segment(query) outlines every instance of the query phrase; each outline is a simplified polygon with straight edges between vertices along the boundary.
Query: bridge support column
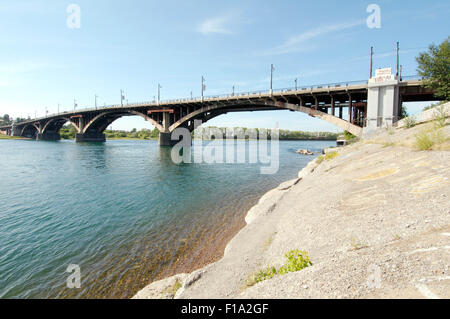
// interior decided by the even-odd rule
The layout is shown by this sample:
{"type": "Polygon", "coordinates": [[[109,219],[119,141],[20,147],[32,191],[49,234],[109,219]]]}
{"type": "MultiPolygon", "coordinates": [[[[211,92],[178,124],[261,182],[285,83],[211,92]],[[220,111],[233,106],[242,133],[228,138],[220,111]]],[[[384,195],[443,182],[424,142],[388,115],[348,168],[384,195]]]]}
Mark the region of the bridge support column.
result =
{"type": "Polygon", "coordinates": [[[158,142],[159,146],[173,146],[178,142],[176,141],[172,141],[171,138],[171,133],[168,133],[160,132],[158,142]]]}
{"type": "Polygon", "coordinates": [[[47,132],[45,133],[41,133],[37,134],[36,140],[52,141],[56,141],[61,139],[60,134],[56,132],[47,132]]]}
{"type": "Polygon", "coordinates": [[[85,133],[77,133],[75,137],[75,141],[78,142],[106,142],[106,139],[105,134],[98,132],[87,132],[85,133]]]}
{"type": "Polygon", "coordinates": [[[171,125],[170,118],[170,113],[168,112],[164,112],[162,113],[163,117],[163,127],[165,131],[166,132],[160,132],[159,135],[159,146],[171,146],[175,145],[176,141],[172,141],[171,138],[171,134],[169,131],[170,123],[171,125]]]}
{"type": "Polygon", "coordinates": [[[21,131],[18,126],[14,123],[13,122],[10,134],[12,136],[21,136],[21,131]]]}
{"type": "Polygon", "coordinates": [[[366,115],[367,117],[367,124],[364,130],[364,134],[370,133],[382,127],[390,127],[398,120],[399,90],[399,81],[392,73],[392,69],[389,68],[377,70],[374,78],[369,79],[368,86],[367,109],[366,115]]]}

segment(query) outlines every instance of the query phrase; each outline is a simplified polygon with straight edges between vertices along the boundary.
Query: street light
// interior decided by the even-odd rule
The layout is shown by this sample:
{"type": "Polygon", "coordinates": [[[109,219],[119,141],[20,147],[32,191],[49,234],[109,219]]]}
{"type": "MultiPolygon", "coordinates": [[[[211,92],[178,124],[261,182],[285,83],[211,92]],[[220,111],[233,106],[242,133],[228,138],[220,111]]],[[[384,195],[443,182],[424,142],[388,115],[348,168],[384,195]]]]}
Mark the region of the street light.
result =
{"type": "Polygon", "coordinates": [[[158,104],[160,104],[160,90],[162,87],[158,82],[158,104]]]}
{"type": "Polygon", "coordinates": [[[372,45],[370,52],[370,79],[372,78],[373,72],[373,56],[374,50],[373,52],[373,47],[372,45]]]}
{"type": "Polygon", "coordinates": [[[235,86],[233,86],[232,89],[232,96],[236,95],[235,94],[235,86]]]}
{"type": "Polygon", "coordinates": [[[202,80],[201,84],[202,82],[201,91],[201,98],[203,102],[204,94],[205,89],[206,91],[205,79],[202,75],[202,80]]]}
{"type": "Polygon", "coordinates": [[[399,77],[399,42],[397,42],[396,59],[397,57],[396,70],[396,74],[398,80],[399,77]]]}
{"type": "Polygon", "coordinates": [[[124,91],[122,90],[120,90],[121,94],[121,105],[123,108],[123,101],[125,100],[124,91]]]}
{"type": "Polygon", "coordinates": [[[78,106],[75,98],[74,99],[74,112],[76,110],[77,106],[78,106]]]}
{"type": "Polygon", "coordinates": [[[271,95],[273,91],[273,72],[275,69],[272,63],[271,65],[271,69],[270,84],[270,91],[271,95]]]}
{"type": "Polygon", "coordinates": [[[299,90],[298,89],[298,85],[297,87],[298,81],[297,77],[295,80],[295,91],[299,90]]]}
{"type": "Polygon", "coordinates": [[[95,109],[97,109],[97,101],[98,95],[95,95],[95,109]]]}

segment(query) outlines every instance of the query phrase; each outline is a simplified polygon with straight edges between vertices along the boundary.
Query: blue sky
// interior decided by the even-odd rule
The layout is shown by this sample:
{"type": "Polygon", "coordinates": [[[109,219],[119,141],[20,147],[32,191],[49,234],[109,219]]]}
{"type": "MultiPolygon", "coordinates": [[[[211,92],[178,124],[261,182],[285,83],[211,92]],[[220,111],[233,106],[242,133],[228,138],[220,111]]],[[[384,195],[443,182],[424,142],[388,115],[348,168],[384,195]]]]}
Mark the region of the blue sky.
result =
{"type": "MultiPolygon", "coordinates": [[[[61,111],[72,109],[75,97],[80,108],[93,106],[95,94],[99,105],[120,103],[120,89],[124,90],[127,99],[131,102],[152,100],[157,93],[157,83],[162,84],[161,99],[167,99],[200,95],[201,75],[206,77],[206,95],[230,93],[234,84],[237,92],[268,89],[271,63],[275,65],[274,88],[293,87],[297,77],[300,86],[315,84],[367,79],[369,71],[369,51],[371,45],[375,48],[374,67],[395,67],[395,43],[400,41],[404,75],[416,75],[415,56],[433,43],[440,43],[448,36],[450,3],[445,1],[386,0],[382,1],[270,1],[253,0],[228,1],[187,1],[41,0],[1,0],[0,8],[0,112],[23,117],[45,114],[46,107],[50,113],[56,112],[58,103],[61,111]],[[381,12],[381,29],[369,29],[365,21],[370,14],[365,11],[372,2],[380,6],[381,12]],[[67,28],[67,6],[73,3],[80,5],[80,29],[67,28]]],[[[273,112],[239,113],[224,115],[210,121],[208,125],[226,126],[273,127],[277,121],[281,128],[295,130],[334,131],[338,128],[300,113],[278,111],[273,112]]],[[[150,124],[138,117],[122,118],[112,124],[114,129],[151,128],[150,124]]],[[[410,112],[415,113],[423,107],[423,103],[407,105],[410,112]]]]}

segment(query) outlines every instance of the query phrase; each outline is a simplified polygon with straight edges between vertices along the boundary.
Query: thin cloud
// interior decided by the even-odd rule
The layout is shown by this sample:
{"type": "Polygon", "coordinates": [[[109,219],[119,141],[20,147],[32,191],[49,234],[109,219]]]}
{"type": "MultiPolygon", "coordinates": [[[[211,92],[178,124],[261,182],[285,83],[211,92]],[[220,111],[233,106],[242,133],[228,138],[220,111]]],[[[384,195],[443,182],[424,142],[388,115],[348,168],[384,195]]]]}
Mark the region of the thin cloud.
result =
{"type": "Polygon", "coordinates": [[[42,69],[46,68],[50,65],[49,64],[41,62],[19,62],[21,63],[1,64],[0,65],[0,72],[4,74],[12,75],[16,74],[27,73],[41,70],[42,69]]]}
{"type": "Polygon", "coordinates": [[[305,43],[319,37],[332,33],[341,31],[359,26],[365,24],[365,20],[361,20],[357,21],[323,26],[317,28],[306,31],[297,35],[293,36],[288,39],[282,44],[278,46],[263,53],[265,55],[277,55],[290,53],[297,52],[303,52],[309,50],[311,45],[309,42],[307,46],[301,46],[305,43]]]}
{"type": "Polygon", "coordinates": [[[230,29],[229,30],[229,25],[232,19],[232,17],[228,16],[221,16],[223,17],[218,17],[207,19],[200,24],[197,28],[197,31],[205,35],[214,34],[230,34],[232,33],[230,29]]]}

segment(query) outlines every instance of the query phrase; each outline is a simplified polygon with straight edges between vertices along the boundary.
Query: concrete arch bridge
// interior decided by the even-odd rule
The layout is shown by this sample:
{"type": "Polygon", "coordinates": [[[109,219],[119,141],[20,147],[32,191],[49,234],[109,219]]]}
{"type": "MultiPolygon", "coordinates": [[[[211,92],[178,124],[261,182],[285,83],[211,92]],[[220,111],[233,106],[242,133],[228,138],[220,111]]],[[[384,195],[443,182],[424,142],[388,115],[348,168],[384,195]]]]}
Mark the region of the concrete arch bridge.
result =
{"type": "Polygon", "coordinates": [[[436,100],[432,92],[424,87],[419,79],[380,85],[372,84],[368,81],[335,84],[274,91],[261,91],[200,98],[171,100],[162,102],[147,102],[77,110],[55,114],[7,126],[0,127],[0,132],[4,134],[35,138],[39,140],[60,140],[59,131],[65,123],[70,123],[77,129],[76,142],[105,142],[104,132],[109,125],[119,118],[126,116],[140,116],[157,128],[160,132],[159,144],[163,146],[171,145],[171,134],[177,127],[184,127],[192,131],[194,127],[194,120],[200,120],[204,123],[213,118],[231,112],[248,112],[282,110],[305,113],[312,117],[318,118],[333,124],[358,136],[362,134],[364,127],[378,127],[384,125],[392,125],[398,118],[402,102],[436,100]],[[393,93],[389,96],[390,88],[393,93]]]}

